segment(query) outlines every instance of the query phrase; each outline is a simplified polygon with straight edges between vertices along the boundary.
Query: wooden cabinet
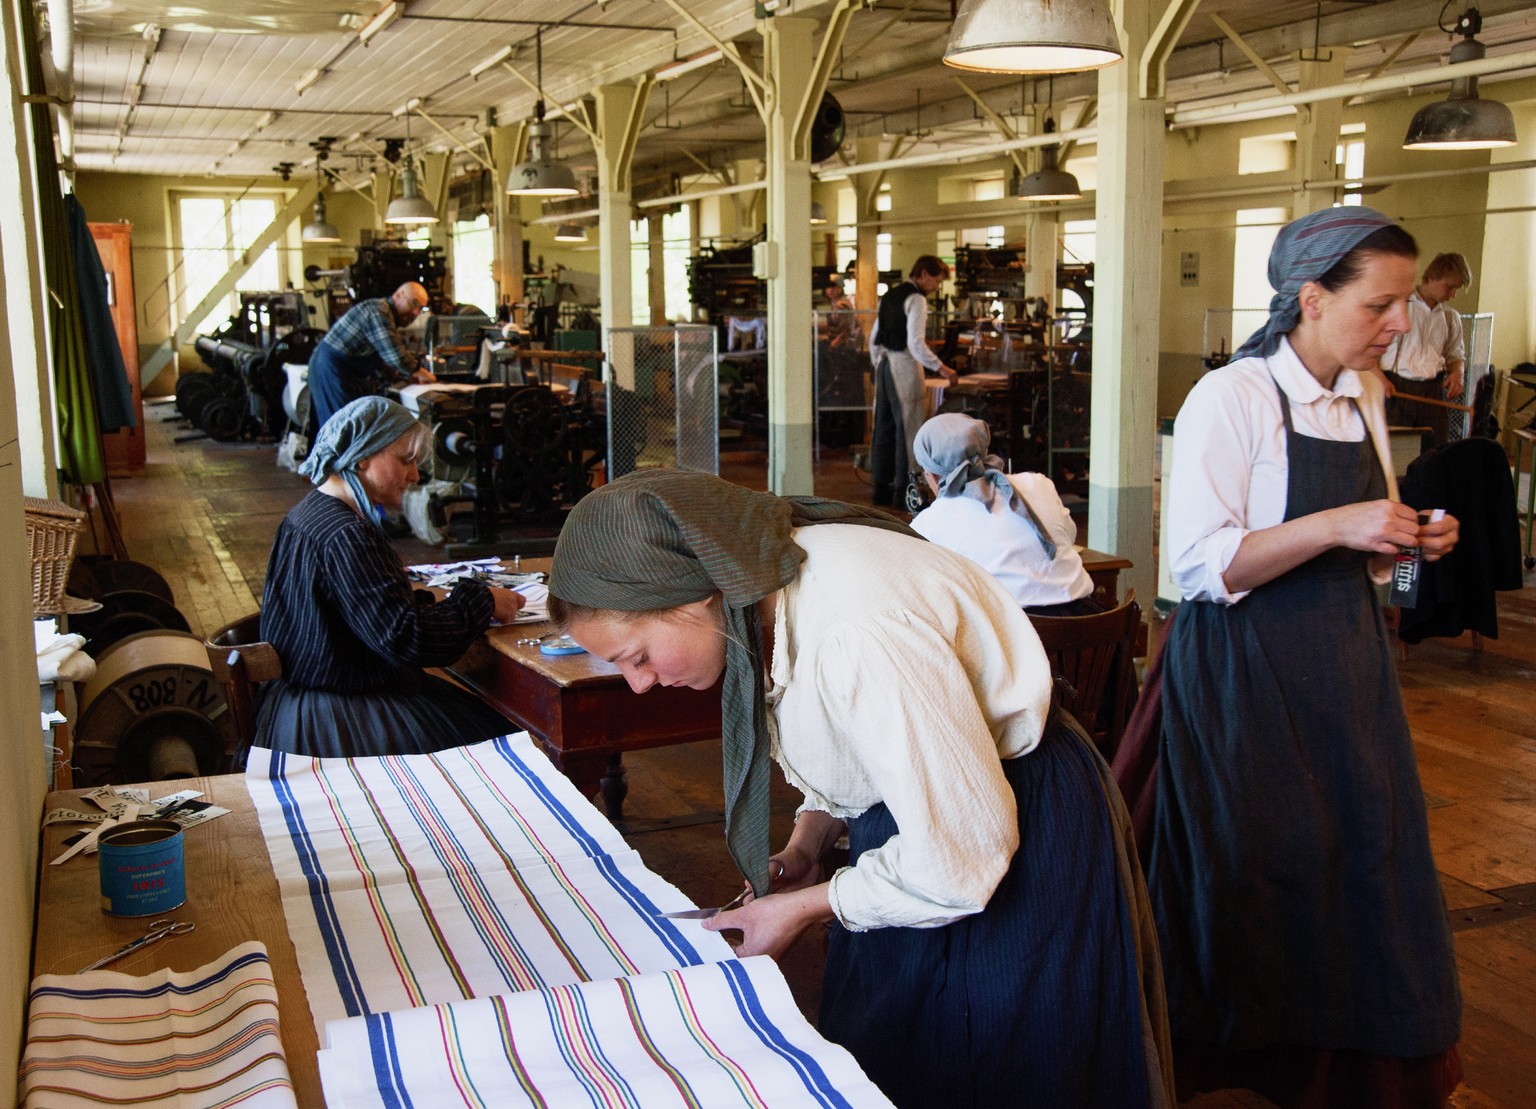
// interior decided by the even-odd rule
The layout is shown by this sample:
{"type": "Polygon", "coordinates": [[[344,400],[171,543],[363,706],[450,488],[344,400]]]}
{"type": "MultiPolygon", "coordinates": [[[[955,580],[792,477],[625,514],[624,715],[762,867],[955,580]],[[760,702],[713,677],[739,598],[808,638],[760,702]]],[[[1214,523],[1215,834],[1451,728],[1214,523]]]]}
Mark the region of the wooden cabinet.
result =
{"type": "Polygon", "coordinates": [[[110,223],[90,223],[89,227],[101,258],[107,281],[108,301],[127,373],[136,423],[134,427],[103,435],[104,452],[108,473],[113,476],[129,475],[142,471],[146,463],[134,288],[131,249],[131,225],[125,222],[110,223]]]}

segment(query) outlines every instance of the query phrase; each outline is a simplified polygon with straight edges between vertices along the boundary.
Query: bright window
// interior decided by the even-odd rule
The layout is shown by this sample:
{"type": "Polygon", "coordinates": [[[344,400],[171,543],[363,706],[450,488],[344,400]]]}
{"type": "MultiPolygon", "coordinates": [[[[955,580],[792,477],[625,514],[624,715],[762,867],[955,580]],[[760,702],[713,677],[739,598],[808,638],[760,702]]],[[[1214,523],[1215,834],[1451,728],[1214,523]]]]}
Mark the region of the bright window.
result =
{"type": "MultiPolygon", "coordinates": [[[[179,314],[184,320],[237,262],[240,257],[273,222],[278,212],[278,197],[273,194],[221,194],[175,195],[176,239],[179,267],[179,314]]],[[[269,246],[237,282],[236,289],[215,305],[197,325],[196,330],[203,334],[215,330],[239,310],[238,291],[276,291],[285,286],[276,244],[269,246]]]]}
{"type": "Polygon", "coordinates": [[[497,292],[493,275],[494,235],[488,216],[483,213],[471,223],[454,223],[451,233],[454,297],[458,303],[474,305],[487,315],[495,316],[497,304],[497,292]]]}
{"type": "Polygon", "coordinates": [[[1095,220],[1081,220],[1079,221],[1064,221],[1062,232],[1062,261],[1074,263],[1095,262],[1096,224],[1095,220]]]}
{"type": "Polygon", "coordinates": [[[1359,182],[1365,175],[1365,141],[1363,136],[1354,136],[1343,139],[1336,148],[1336,164],[1342,168],[1344,180],[1357,183],[1346,186],[1342,198],[1342,204],[1358,206],[1363,203],[1363,196],[1359,182]]]}
{"type": "MultiPolygon", "coordinates": [[[[1236,213],[1232,305],[1234,309],[1260,309],[1268,306],[1273,292],[1267,277],[1268,259],[1272,245],[1281,227],[1287,220],[1287,210],[1282,208],[1241,209],[1236,213]]],[[[1233,333],[1234,346],[1243,340],[1233,333]]]]}

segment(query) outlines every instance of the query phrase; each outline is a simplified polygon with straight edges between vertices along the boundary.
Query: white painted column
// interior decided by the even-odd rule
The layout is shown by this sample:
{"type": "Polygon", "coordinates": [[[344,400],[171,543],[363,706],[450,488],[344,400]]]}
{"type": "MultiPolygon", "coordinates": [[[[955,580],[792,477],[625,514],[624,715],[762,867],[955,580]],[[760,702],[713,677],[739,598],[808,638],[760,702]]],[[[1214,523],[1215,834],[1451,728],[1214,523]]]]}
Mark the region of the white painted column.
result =
{"type": "Polygon", "coordinates": [[[813,456],[814,447],[812,258],[809,234],[811,179],[807,141],[795,141],[796,114],[814,78],[816,20],[776,17],[758,22],[765,49],[765,73],[771,91],[767,118],[767,240],[776,273],[769,275],[767,329],[769,434],[768,490],[781,495],[814,493],[813,456]]]}
{"type": "Polygon", "coordinates": [[[493,273],[500,298],[516,303],[522,301],[524,293],[523,236],[522,197],[508,194],[505,190],[507,176],[513,166],[524,160],[527,146],[527,123],[520,123],[512,126],[498,126],[492,131],[490,146],[497,179],[494,190],[496,231],[493,273]]]}
{"type": "MultiPolygon", "coordinates": [[[[1338,98],[1298,106],[1296,124],[1297,139],[1295,172],[1298,188],[1293,192],[1291,217],[1295,218],[1332,205],[1337,197],[1330,191],[1300,189],[1302,182],[1334,177],[1337,169],[1337,150],[1343,113],[1343,100],[1338,98]]],[[[1351,51],[1348,46],[1331,47],[1320,57],[1312,57],[1311,49],[1299,52],[1300,72],[1298,87],[1301,91],[1338,85],[1346,79],[1346,62],[1351,51]]]]}
{"type": "Polygon", "coordinates": [[[18,77],[22,65],[14,9],[8,5],[1,18],[7,87],[0,101],[0,149],[10,155],[0,160],[0,239],[3,243],[4,308],[16,407],[15,420],[22,488],[29,496],[56,497],[57,452],[49,336],[47,332],[46,285],[38,223],[36,168],[31,141],[30,109],[22,103],[18,77]]]}
{"type": "Polygon", "coordinates": [[[602,85],[595,91],[596,147],[599,177],[599,291],[605,351],[610,350],[607,335],[608,328],[633,326],[633,299],[631,283],[630,245],[632,143],[627,142],[632,120],[642,111],[649,94],[649,85],[641,89],[629,84],[602,85]]]}
{"type": "MultiPolygon", "coordinates": [[[[862,311],[874,311],[878,304],[878,227],[871,222],[877,215],[876,200],[883,173],[872,173],[854,175],[851,179],[858,200],[856,236],[856,307],[862,311]]],[[[881,138],[856,139],[856,158],[859,163],[875,162],[883,158],[881,138]]]]}
{"type": "Polygon", "coordinates": [[[1119,0],[1115,6],[1125,60],[1099,72],[1098,183],[1096,197],[1096,251],[1090,439],[1089,546],[1131,559],[1135,567],[1126,574],[1126,587],[1135,587],[1144,605],[1156,596],[1153,557],[1153,489],[1159,341],[1164,113],[1164,98],[1142,98],[1136,89],[1141,57],[1163,4],[1158,0],[1119,0]]]}

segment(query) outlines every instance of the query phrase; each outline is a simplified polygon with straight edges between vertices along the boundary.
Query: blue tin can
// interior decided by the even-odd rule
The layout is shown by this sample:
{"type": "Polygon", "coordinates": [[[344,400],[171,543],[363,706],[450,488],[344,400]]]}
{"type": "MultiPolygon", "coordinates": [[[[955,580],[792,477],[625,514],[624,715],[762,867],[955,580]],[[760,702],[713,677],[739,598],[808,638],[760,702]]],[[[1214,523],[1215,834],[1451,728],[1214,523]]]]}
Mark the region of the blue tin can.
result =
{"type": "Polygon", "coordinates": [[[164,819],[142,819],[123,824],[104,832],[98,843],[98,854],[102,911],[109,915],[130,917],[153,916],[175,909],[185,903],[184,846],[183,829],[176,821],[164,819]]]}

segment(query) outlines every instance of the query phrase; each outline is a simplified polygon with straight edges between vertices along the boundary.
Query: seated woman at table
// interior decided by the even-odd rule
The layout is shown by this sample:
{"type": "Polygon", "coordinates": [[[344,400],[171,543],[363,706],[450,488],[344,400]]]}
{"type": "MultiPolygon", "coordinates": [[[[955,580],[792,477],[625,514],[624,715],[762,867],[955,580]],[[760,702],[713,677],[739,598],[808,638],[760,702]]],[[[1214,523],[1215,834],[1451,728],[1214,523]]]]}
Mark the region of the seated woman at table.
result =
{"type": "Polygon", "coordinates": [[[706,689],[722,678],[727,846],[758,897],[704,925],[744,933],[738,954],[781,956],[806,929],[834,920],[818,1028],[850,1051],[888,1098],[909,1106],[1034,1104],[1108,1107],[1172,1104],[1158,961],[1125,811],[1103,765],[1075,725],[1052,709],[1050,668],[1028,618],[1005,589],[979,566],[919,537],[877,509],[755,492],[700,473],[639,470],[590,493],[572,510],[556,548],[550,582],[551,616],[595,656],[614,663],[637,693],[659,684],[706,689]],[[806,798],[787,846],[769,858],[768,834],[769,754],[806,798]],[[822,880],[821,856],[847,829],[853,864],[822,880]]]}
{"type": "Polygon", "coordinates": [[[1001,460],[988,452],[990,433],[986,422],[960,413],[944,413],[927,420],[913,442],[916,459],[936,500],[912,519],[912,528],[927,539],[974,560],[999,580],[1028,613],[1050,616],[1090,615],[1104,610],[1091,596],[1094,586],[1075,547],[1076,527],[1049,477],[1036,473],[1004,474],[1001,460]]]}
{"type": "Polygon", "coordinates": [[[518,729],[467,691],[422,670],[452,663],[496,620],[509,621],[523,604],[517,592],[461,580],[443,600],[413,588],[381,526],[379,509],[399,509],[404,491],[418,480],[417,461],[430,445],[430,431],[400,405],[379,397],[364,397],[345,405],[323,426],[301,470],[318,487],[290,511],[279,528],[267,568],[260,631],[282,659],[283,676],[265,689],[256,726],[256,745],[324,758],[421,753],[495,737],[518,729]]]}

